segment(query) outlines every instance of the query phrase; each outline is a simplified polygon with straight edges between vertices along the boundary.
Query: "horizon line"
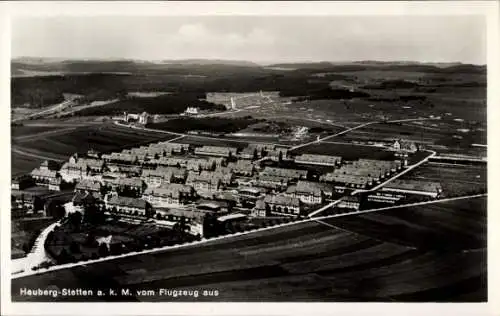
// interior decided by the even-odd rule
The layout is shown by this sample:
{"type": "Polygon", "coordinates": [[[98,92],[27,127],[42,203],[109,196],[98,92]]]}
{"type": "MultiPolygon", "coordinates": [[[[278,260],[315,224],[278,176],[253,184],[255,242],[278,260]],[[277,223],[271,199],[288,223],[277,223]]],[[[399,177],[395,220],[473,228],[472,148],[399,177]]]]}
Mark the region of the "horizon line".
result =
{"type": "Polygon", "coordinates": [[[257,61],[241,59],[209,58],[176,58],[154,59],[119,57],[92,57],[88,58],[70,57],[47,57],[25,56],[11,56],[11,62],[17,59],[39,59],[67,61],[133,61],[157,63],[162,62],[174,61],[178,62],[183,61],[191,61],[195,60],[208,61],[235,62],[243,62],[252,63],[261,66],[269,66],[277,64],[315,64],[328,63],[332,64],[339,63],[360,63],[364,62],[383,63],[408,63],[431,64],[455,64],[479,66],[487,66],[486,62],[481,64],[461,61],[430,61],[408,60],[383,60],[371,59],[349,60],[327,61],[329,60],[306,60],[302,61],[298,60],[288,61],[257,61]]]}

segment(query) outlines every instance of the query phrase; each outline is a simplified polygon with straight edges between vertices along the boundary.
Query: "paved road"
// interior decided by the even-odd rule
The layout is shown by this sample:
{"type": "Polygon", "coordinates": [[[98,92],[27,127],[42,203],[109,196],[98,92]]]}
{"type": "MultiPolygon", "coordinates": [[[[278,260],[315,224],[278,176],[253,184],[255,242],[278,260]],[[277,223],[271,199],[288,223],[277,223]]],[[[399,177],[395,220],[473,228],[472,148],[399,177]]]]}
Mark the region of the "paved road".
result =
{"type": "Polygon", "coordinates": [[[114,100],[109,100],[81,106],[77,106],[67,111],[64,111],[68,105],[69,105],[74,101],[68,100],[56,105],[42,111],[25,116],[12,120],[12,122],[19,122],[34,117],[38,117],[42,115],[48,115],[46,116],[54,115],[58,113],[63,113],[61,114],[67,115],[75,113],[85,109],[102,106],[119,101],[118,99],[112,99],[114,100]]]}
{"type": "Polygon", "coordinates": [[[325,210],[330,208],[337,204],[341,201],[341,199],[337,199],[339,200],[336,200],[323,207],[319,208],[319,209],[312,212],[308,214],[308,217],[312,217],[324,211],[325,210]]]}
{"type": "MultiPolygon", "coordinates": [[[[335,134],[324,137],[314,141],[292,147],[290,150],[293,150],[301,148],[312,144],[321,142],[326,140],[337,136],[342,135],[351,131],[368,126],[368,125],[380,123],[384,123],[384,121],[370,121],[372,122],[367,122],[348,129],[335,134]]],[[[425,118],[420,118],[416,119],[409,119],[397,120],[385,121],[385,123],[390,123],[407,122],[414,121],[431,120],[435,120],[437,119],[425,118]]]]}
{"type": "Polygon", "coordinates": [[[320,220],[353,215],[370,213],[377,212],[394,209],[410,207],[417,206],[442,203],[453,201],[469,199],[482,197],[486,197],[489,195],[486,193],[480,194],[471,195],[441,199],[422,202],[411,203],[385,207],[365,210],[346,213],[329,215],[317,217],[313,218],[313,220],[320,220]]]}
{"type": "Polygon", "coordinates": [[[358,129],[374,123],[379,123],[378,121],[374,121],[372,122],[364,123],[360,125],[347,129],[338,133],[321,138],[314,141],[295,146],[289,149],[292,150],[290,151],[294,150],[313,144],[321,142],[325,140],[350,132],[350,131],[358,129]]]}
{"type": "Polygon", "coordinates": [[[421,165],[426,162],[437,154],[435,151],[429,150],[425,150],[431,153],[430,155],[420,161],[419,162],[407,167],[405,170],[395,175],[389,179],[374,187],[370,189],[359,189],[352,192],[352,196],[353,195],[363,192],[370,192],[375,191],[392,181],[397,178],[407,173],[421,165]]]}
{"type": "Polygon", "coordinates": [[[57,222],[50,225],[43,230],[37,238],[30,253],[25,257],[13,260],[12,259],[12,264],[11,273],[14,274],[25,272],[32,271],[32,268],[38,266],[42,263],[47,261],[51,262],[52,258],[46,253],[44,246],[47,236],[58,224],[57,222]]]}
{"type": "MultiPolygon", "coordinates": [[[[204,139],[217,140],[225,140],[229,142],[244,143],[249,143],[249,142],[248,140],[243,140],[223,138],[212,137],[208,136],[198,135],[187,134],[175,132],[171,132],[162,130],[147,128],[145,127],[133,126],[120,123],[121,122],[114,121],[114,124],[126,128],[130,128],[138,130],[142,130],[147,131],[161,133],[174,135],[178,135],[180,140],[183,137],[188,137],[204,139]]],[[[270,143],[255,141],[249,141],[254,143],[263,144],[271,144],[275,145],[284,146],[283,144],[270,143]]]]}
{"type": "MultiPolygon", "coordinates": [[[[59,270],[67,269],[80,266],[85,266],[117,259],[131,257],[149,253],[150,254],[161,253],[167,251],[211,243],[214,241],[231,239],[250,234],[255,234],[262,232],[274,230],[279,228],[292,226],[313,221],[340,217],[349,216],[400,208],[453,201],[487,196],[487,194],[480,194],[476,195],[471,195],[416,203],[406,204],[388,207],[358,211],[340,214],[336,214],[318,217],[309,218],[302,220],[283,224],[271,227],[261,228],[253,231],[249,231],[207,239],[179,245],[163,247],[162,248],[145,250],[140,252],[134,252],[92,260],[81,262],[65,264],[35,271],[26,271],[12,276],[13,279],[37,274],[41,274],[59,270]]],[[[321,208],[324,209],[330,207],[330,204],[337,202],[336,200],[328,205],[321,208]]]]}
{"type": "MultiPolygon", "coordinates": [[[[134,295],[121,299],[125,301],[322,301],[457,301],[468,299],[478,301],[486,298],[484,290],[477,295],[471,295],[484,288],[485,262],[485,250],[462,252],[471,247],[463,247],[454,251],[441,251],[435,247],[432,239],[422,243],[419,237],[446,234],[446,245],[454,243],[453,232],[439,232],[440,224],[430,225],[431,235],[420,232],[425,222],[437,219],[431,212],[422,212],[422,219],[417,227],[407,225],[409,236],[416,232],[418,237],[409,237],[404,244],[393,243],[390,237],[392,233],[368,233],[339,229],[319,223],[315,220],[273,229],[173,250],[125,258],[115,261],[84,265],[12,280],[11,288],[14,301],[112,301],[120,298],[56,297],[20,296],[20,289],[25,288],[110,288],[114,289],[129,288],[135,295],[135,289],[219,289],[219,297],[179,298],[160,296],[149,297],[134,295]]],[[[380,228],[389,230],[390,226],[380,223],[380,228]]],[[[335,222],[319,219],[334,226],[335,222]]],[[[466,222],[460,227],[468,227],[466,222]]]]}
{"type": "Polygon", "coordinates": [[[17,122],[42,115],[56,111],[60,111],[62,109],[66,106],[70,105],[73,101],[69,100],[68,100],[53,106],[49,108],[42,111],[25,116],[12,120],[12,122],[17,122]]]}

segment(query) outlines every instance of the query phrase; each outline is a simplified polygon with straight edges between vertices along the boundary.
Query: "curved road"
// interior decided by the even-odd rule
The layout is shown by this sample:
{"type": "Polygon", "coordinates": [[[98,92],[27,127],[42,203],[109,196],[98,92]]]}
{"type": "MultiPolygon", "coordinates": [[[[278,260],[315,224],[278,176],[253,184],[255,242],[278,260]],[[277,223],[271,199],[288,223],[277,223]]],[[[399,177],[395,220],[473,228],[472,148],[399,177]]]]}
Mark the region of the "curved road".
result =
{"type": "Polygon", "coordinates": [[[37,266],[46,261],[52,262],[52,258],[46,253],[44,246],[47,236],[59,223],[57,222],[50,225],[43,230],[37,238],[30,253],[25,257],[17,259],[12,260],[11,274],[26,273],[33,272],[32,268],[37,266]]]}

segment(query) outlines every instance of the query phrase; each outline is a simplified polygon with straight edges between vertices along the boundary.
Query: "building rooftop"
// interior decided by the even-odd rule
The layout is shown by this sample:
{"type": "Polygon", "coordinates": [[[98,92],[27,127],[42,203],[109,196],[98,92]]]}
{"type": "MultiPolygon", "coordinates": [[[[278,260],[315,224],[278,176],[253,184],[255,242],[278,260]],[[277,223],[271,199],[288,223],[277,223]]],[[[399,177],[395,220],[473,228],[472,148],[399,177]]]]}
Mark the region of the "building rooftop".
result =
{"type": "Polygon", "coordinates": [[[234,214],[230,214],[222,216],[217,218],[217,220],[222,222],[225,221],[237,219],[245,219],[247,216],[241,213],[232,213],[234,214]]]}
{"type": "Polygon", "coordinates": [[[440,183],[427,181],[415,180],[405,180],[395,179],[384,186],[384,188],[397,189],[417,191],[428,192],[441,192],[442,188],[440,183]]]}
{"type": "Polygon", "coordinates": [[[128,197],[120,196],[115,196],[117,195],[110,197],[107,203],[111,205],[125,206],[127,207],[144,209],[147,207],[148,203],[147,201],[141,199],[128,197]]]}
{"type": "Polygon", "coordinates": [[[322,155],[310,154],[303,154],[296,157],[295,156],[295,161],[298,162],[323,163],[328,164],[335,164],[339,163],[343,159],[339,156],[322,155]]]}
{"type": "Polygon", "coordinates": [[[272,167],[265,167],[265,168],[261,173],[262,175],[266,175],[278,177],[293,178],[297,178],[306,177],[308,172],[306,171],[308,170],[289,169],[272,167]]]}
{"type": "Polygon", "coordinates": [[[271,204],[275,204],[289,206],[297,206],[301,205],[299,199],[282,195],[268,195],[264,198],[265,203],[271,204]]]}
{"type": "Polygon", "coordinates": [[[109,184],[125,186],[137,187],[141,187],[145,185],[141,178],[135,177],[131,177],[129,178],[116,178],[104,179],[104,182],[109,184]]]}
{"type": "Polygon", "coordinates": [[[318,183],[307,181],[298,181],[297,185],[288,187],[286,192],[288,193],[305,194],[311,194],[315,196],[321,196],[322,192],[321,188],[318,183]]]}
{"type": "Polygon", "coordinates": [[[88,179],[82,179],[81,181],[76,184],[75,189],[83,190],[87,190],[100,191],[101,187],[101,183],[97,181],[93,181],[88,179]]]}
{"type": "Polygon", "coordinates": [[[47,177],[45,178],[56,177],[57,175],[57,171],[47,169],[43,169],[37,168],[31,171],[30,175],[34,177],[47,177]]]}

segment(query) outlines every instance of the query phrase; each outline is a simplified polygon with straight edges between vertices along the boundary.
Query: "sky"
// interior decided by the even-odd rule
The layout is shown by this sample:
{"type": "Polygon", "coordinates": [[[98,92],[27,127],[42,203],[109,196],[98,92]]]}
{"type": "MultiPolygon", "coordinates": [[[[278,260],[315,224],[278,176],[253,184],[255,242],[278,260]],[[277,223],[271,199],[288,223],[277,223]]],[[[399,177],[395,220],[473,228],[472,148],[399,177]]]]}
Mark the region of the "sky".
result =
{"type": "Polygon", "coordinates": [[[11,29],[11,47],[12,57],[49,57],[73,59],[123,59],[162,60],[199,58],[208,59],[245,60],[261,63],[290,62],[375,60],[386,61],[458,62],[478,64],[486,64],[486,22],[484,16],[455,16],[287,16],[200,16],[184,17],[176,16],[154,17],[141,16],[47,17],[26,17],[13,19],[11,29]]]}

